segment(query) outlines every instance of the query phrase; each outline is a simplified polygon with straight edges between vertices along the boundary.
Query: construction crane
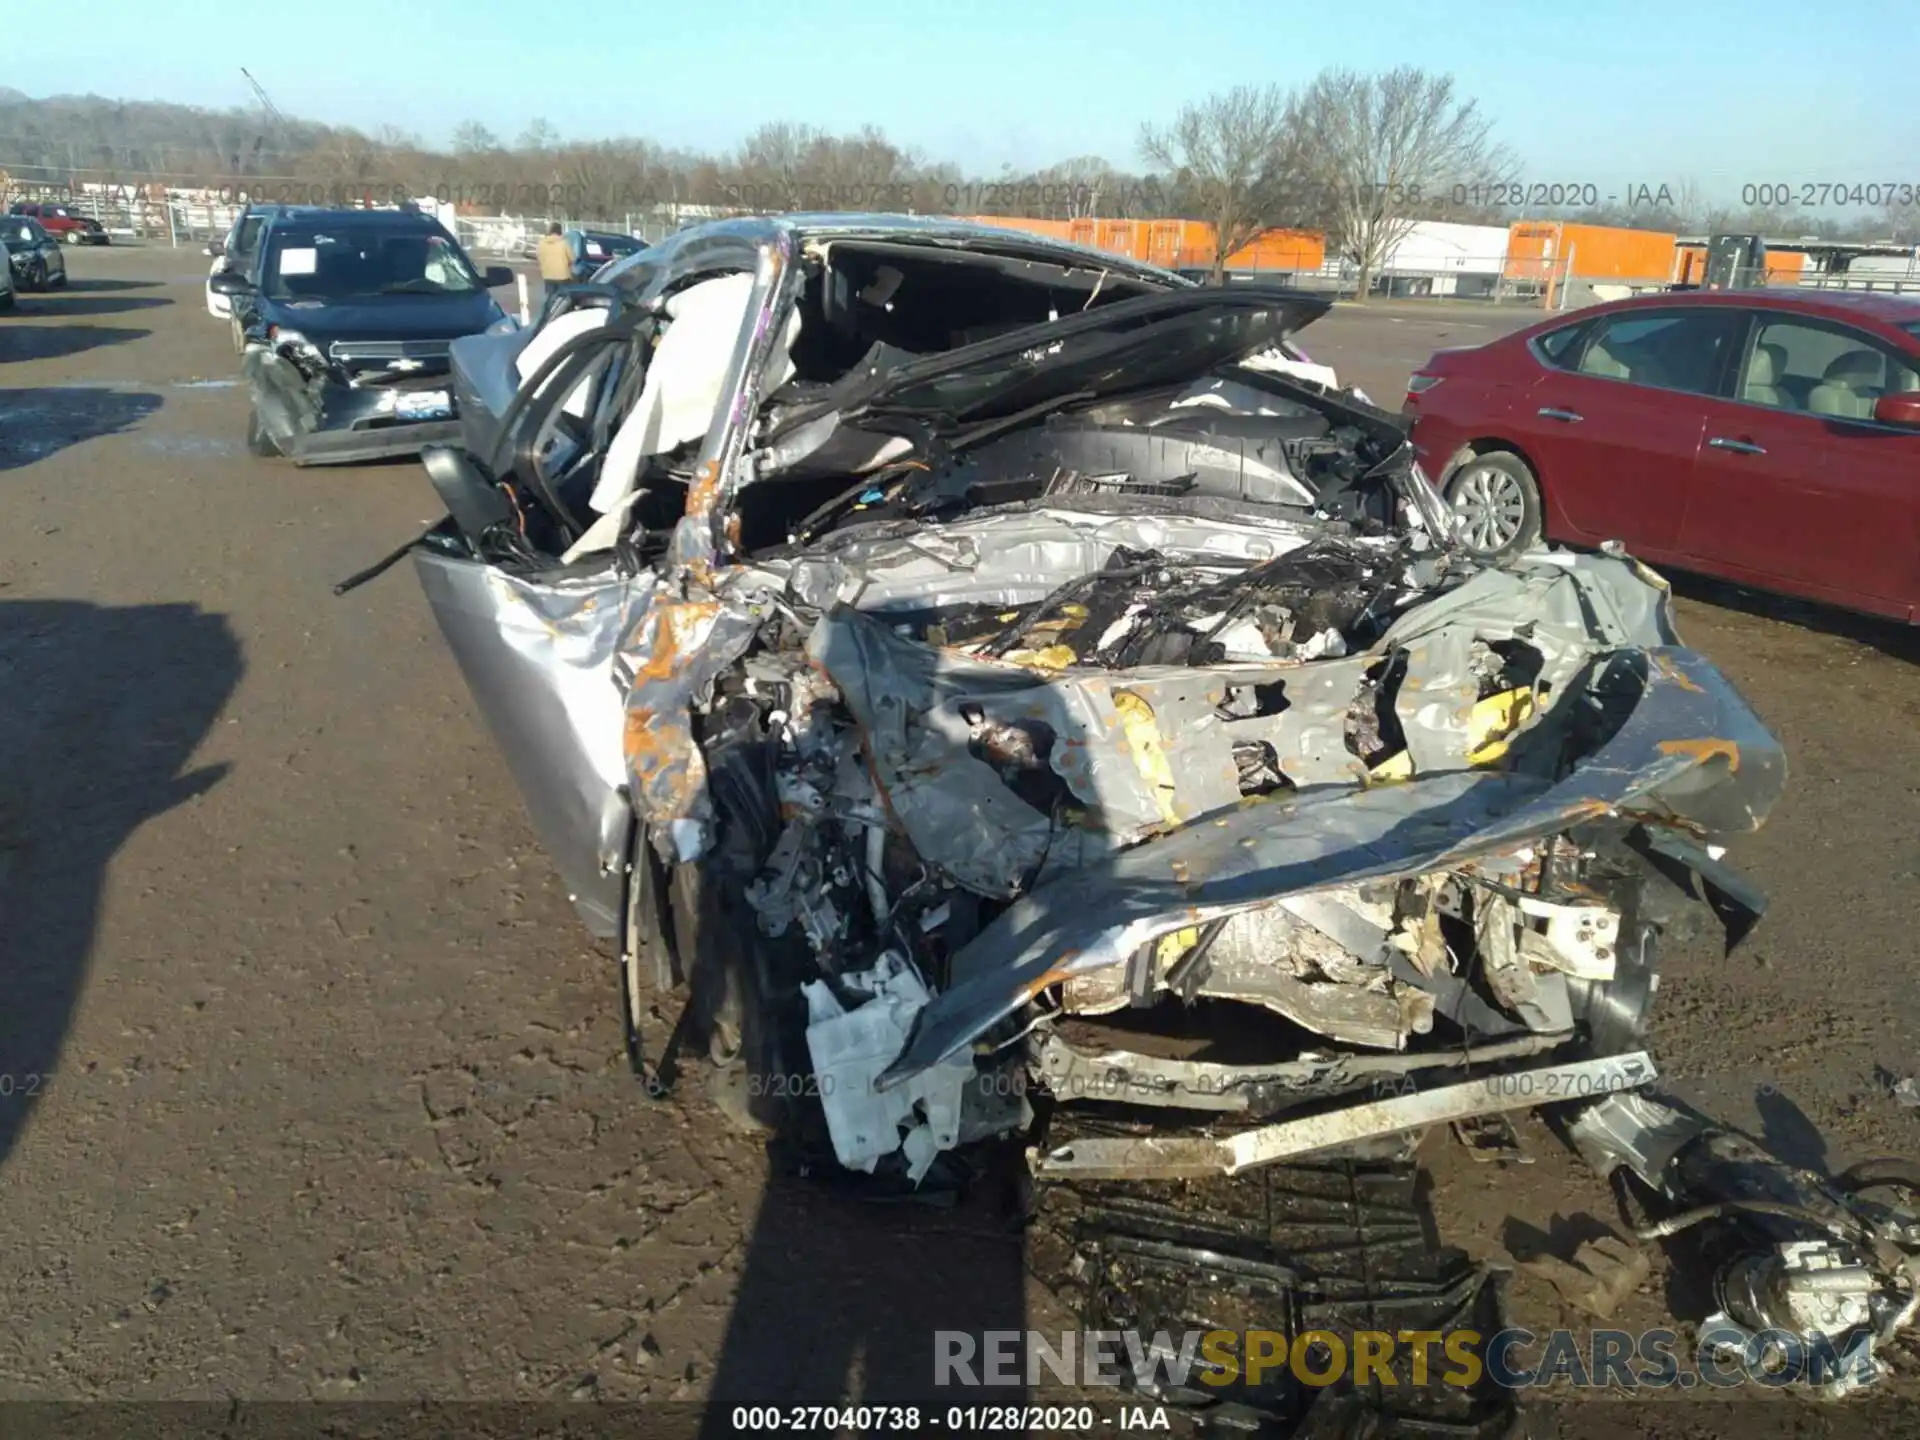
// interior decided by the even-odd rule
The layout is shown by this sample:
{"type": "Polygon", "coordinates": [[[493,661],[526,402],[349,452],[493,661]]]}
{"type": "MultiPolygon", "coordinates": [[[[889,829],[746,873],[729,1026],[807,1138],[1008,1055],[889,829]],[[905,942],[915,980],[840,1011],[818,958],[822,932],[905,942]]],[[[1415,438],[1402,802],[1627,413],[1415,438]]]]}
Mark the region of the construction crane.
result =
{"type": "MultiPolygon", "coordinates": [[[[240,70],[276,131],[284,127],[284,118],[273,103],[264,88],[243,65],[240,70]]],[[[266,137],[264,129],[255,139],[248,155],[248,162],[256,163],[266,137]]],[[[234,158],[236,171],[242,169],[237,154],[234,158]]]]}
{"type": "Polygon", "coordinates": [[[284,123],[284,118],[261,85],[244,66],[241,71],[261,105],[271,119],[277,123],[284,123]]]}

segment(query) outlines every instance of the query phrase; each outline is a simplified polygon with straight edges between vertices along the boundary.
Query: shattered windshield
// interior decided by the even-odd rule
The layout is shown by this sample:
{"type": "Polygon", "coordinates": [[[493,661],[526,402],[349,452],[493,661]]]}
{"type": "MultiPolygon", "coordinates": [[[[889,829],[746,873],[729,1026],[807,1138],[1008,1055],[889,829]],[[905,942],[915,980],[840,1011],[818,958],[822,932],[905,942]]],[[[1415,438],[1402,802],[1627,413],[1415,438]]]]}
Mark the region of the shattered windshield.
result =
{"type": "Polygon", "coordinates": [[[427,231],[399,231],[382,228],[346,226],[284,232],[274,237],[266,271],[265,294],[276,299],[340,299],[399,294],[464,295],[478,292],[483,286],[470,264],[450,238],[427,231]]]}

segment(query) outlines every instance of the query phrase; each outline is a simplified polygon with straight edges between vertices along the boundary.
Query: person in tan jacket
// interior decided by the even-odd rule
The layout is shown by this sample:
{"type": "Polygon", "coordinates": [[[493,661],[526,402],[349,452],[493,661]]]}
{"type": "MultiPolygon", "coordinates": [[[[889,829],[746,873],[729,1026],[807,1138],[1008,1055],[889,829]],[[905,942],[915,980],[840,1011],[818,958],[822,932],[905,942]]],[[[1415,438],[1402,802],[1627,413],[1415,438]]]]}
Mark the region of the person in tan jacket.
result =
{"type": "Polygon", "coordinates": [[[563,227],[555,221],[538,243],[537,256],[544,289],[550,289],[553,285],[570,281],[573,275],[573,259],[571,248],[564,237],[563,227]]]}

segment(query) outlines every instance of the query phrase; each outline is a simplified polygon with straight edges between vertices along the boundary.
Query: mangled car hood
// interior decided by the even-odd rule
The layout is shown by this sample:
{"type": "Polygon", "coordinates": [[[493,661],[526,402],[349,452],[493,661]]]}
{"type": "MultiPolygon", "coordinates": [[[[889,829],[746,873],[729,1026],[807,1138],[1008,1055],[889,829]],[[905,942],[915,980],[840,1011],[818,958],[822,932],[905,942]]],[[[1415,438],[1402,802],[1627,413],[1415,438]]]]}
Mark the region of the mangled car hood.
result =
{"type": "Polygon", "coordinates": [[[1175,383],[1272,348],[1330,309],[1330,301],[1284,288],[1249,286],[1232,289],[1196,289],[1117,302],[1088,312],[1033,326],[940,355],[857,372],[843,381],[830,402],[782,424],[780,430],[831,407],[849,421],[885,414],[962,424],[1005,417],[1069,398],[1088,400],[1175,383]]]}

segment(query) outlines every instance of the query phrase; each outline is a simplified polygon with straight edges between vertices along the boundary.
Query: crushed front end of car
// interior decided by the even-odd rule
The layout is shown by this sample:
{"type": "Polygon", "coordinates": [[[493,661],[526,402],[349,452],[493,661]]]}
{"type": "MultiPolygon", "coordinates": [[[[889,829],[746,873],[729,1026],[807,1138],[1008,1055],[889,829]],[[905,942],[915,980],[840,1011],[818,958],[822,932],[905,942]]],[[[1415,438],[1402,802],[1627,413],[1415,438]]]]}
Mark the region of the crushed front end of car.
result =
{"type": "MultiPolygon", "coordinates": [[[[736,1111],[889,1193],[963,1184],[985,1152],[1014,1146],[1043,1187],[1210,1186],[1298,1163],[1396,1155],[1428,1127],[1544,1107],[1573,1122],[1588,1158],[1644,1180],[1649,1235],[1710,1220],[1740,1233],[1729,1326],[1815,1326],[1812,1297],[1847,1289],[1823,1334],[1872,1348],[1913,1319],[1920,1222],[1908,1207],[1798,1170],[1659,1097],[1647,1030],[1663,942],[1718,917],[1733,944],[1765,907],[1722,848],[1761,826],[1785,785],[1783,749],[1723,674],[1676,637],[1666,583],[1624,553],[1536,552],[1493,568],[1460,550],[1396,420],[1352,395],[1251,363],[1326,303],[1259,287],[1095,299],[1112,277],[1048,276],[1095,292],[1065,317],[905,360],[877,344],[841,375],[795,375],[820,293],[831,326],[836,263],[888,307],[913,280],[906,236],[808,245],[784,230],[718,226],[629,262],[645,282],[554,348],[517,394],[492,455],[427,454],[451,518],[412,548],[426,590],[583,917],[620,948],[620,988],[633,1064],[658,1091],[672,1068],[641,1055],[642,1021],[670,995],[721,1070],[736,1111]],[[705,265],[736,255],[727,274],[675,284],[675,244],[705,265]],[[662,372],[707,377],[681,407],[662,372]]],[[[1192,1231],[1193,1266],[1218,1249],[1192,1231]]],[[[941,263],[973,263],[966,236],[941,263]]]]}
{"type": "Polygon", "coordinates": [[[418,453],[425,445],[446,443],[458,437],[459,428],[448,383],[448,340],[311,340],[303,334],[281,326],[264,343],[248,346],[241,363],[253,405],[255,447],[286,456],[299,464],[345,464],[418,453]]]}

